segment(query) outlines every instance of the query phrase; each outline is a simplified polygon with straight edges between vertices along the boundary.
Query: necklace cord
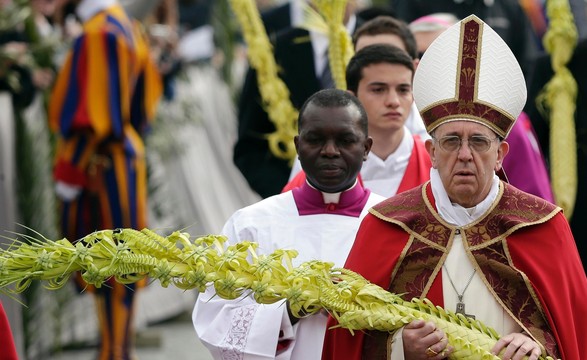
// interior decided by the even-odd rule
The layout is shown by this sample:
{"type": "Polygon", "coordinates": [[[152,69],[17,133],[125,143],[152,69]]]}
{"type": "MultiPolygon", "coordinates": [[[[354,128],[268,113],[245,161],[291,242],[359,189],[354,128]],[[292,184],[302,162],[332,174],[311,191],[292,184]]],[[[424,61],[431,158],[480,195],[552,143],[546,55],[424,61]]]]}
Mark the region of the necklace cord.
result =
{"type": "Polygon", "coordinates": [[[476,269],[474,269],[461,293],[459,293],[447,269],[445,264],[443,264],[443,268],[445,271],[451,285],[458,297],[459,301],[460,302],[461,302],[465,292],[469,286],[472,280],[475,273],[476,273],[476,269]]]}

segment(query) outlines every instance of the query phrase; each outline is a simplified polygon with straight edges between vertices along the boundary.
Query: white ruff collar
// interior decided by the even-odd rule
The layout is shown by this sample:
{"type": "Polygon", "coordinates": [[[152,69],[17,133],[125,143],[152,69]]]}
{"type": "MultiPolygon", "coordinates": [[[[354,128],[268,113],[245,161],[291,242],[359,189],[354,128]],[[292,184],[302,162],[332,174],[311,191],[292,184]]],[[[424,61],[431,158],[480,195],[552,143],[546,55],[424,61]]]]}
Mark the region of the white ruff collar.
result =
{"type": "Polygon", "coordinates": [[[117,0],[101,0],[99,1],[95,0],[82,0],[82,1],[75,10],[80,19],[84,22],[88,21],[92,17],[99,12],[118,3],[117,0]]]}
{"type": "Polygon", "coordinates": [[[451,202],[442,183],[437,169],[431,168],[430,173],[430,179],[432,191],[439,214],[444,220],[453,225],[460,226],[464,226],[473,222],[480,218],[489,208],[497,197],[500,181],[498,176],[494,174],[491,188],[486,198],[472,208],[465,208],[460,205],[451,202]]]}

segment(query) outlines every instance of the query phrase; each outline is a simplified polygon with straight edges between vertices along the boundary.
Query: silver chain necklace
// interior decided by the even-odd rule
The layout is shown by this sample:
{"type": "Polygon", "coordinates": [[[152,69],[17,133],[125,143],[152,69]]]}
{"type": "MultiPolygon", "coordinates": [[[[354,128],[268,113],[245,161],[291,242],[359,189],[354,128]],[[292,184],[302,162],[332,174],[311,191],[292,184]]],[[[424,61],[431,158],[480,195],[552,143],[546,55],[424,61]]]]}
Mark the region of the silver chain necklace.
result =
{"type": "Polygon", "coordinates": [[[458,300],[455,313],[459,314],[459,313],[465,316],[470,318],[475,319],[475,316],[470,314],[466,314],[465,309],[465,305],[463,301],[463,297],[465,292],[471,283],[475,273],[476,273],[476,269],[474,269],[461,293],[458,292],[454,283],[444,263],[443,268],[455,293],[457,294],[458,300]]]}

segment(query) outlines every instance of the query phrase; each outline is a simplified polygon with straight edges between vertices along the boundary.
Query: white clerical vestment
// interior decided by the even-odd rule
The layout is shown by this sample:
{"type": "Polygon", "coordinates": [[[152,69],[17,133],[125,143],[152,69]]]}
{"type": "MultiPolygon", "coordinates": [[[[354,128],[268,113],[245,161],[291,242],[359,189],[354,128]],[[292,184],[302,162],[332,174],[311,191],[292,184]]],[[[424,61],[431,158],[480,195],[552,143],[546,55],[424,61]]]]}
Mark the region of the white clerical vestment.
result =
{"type": "MultiPolygon", "coordinates": [[[[336,211],[346,198],[347,206],[351,197],[345,195],[349,191],[341,193],[338,204],[329,204],[328,197],[312,188],[306,183],[303,187],[268,198],[236,212],[225,224],[223,234],[227,236],[230,244],[247,240],[258,242],[258,254],[267,254],[279,249],[295,249],[300,253],[293,261],[294,267],[306,261],[317,259],[334,263],[336,267],[343,267],[360,223],[370,207],[383,200],[381,196],[366,192],[358,183],[352,188],[363,194],[363,201],[359,207],[355,206],[356,215],[336,211]],[[315,200],[316,193],[320,197],[318,207],[315,200]],[[297,198],[294,193],[303,195],[297,198]]],[[[268,305],[256,304],[250,295],[236,300],[225,300],[214,295],[213,287],[209,287],[207,291],[199,295],[193,314],[193,323],[199,338],[210,351],[215,359],[290,359],[297,360],[320,359],[327,320],[327,316],[321,313],[300,319],[295,325],[291,325],[284,301],[268,305]]],[[[356,202],[357,196],[351,202],[356,202]]]]}

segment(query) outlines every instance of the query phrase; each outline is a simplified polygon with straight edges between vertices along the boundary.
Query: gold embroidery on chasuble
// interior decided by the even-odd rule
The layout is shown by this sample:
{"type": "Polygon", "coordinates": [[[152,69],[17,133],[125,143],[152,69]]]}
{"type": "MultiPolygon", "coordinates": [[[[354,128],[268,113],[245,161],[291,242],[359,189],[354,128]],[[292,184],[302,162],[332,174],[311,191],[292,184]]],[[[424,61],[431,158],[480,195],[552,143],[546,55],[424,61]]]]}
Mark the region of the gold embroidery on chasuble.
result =
{"type": "MultiPolygon", "coordinates": [[[[421,200],[425,194],[425,187],[419,187],[406,191],[395,197],[388,199],[369,210],[371,214],[385,221],[393,223],[399,226],[410,235],[391,276],[388,291],[399,294],[406,300],[424,297],[428,292],[434,279],[440,270],[437,264],[441,264],[446,256],[447,245],[452,239],[451,230],[432,219],[434,215],[426,209],[426,204],[421,200]],[[393,220],[386,215],[393,214],[393,220]]],[[[375,331],[368,331],[363,343],[362,360],[383,360],[389,358],[388,354],[391,352],[392,334],[375,331]]]]}
{"type": "Polygon", "coordinates": [[[542,223],[550,219],[561,210],[556,206],[531,195],[524,193],[508,184],[501,183],[499,201],[488,216],[483,217],[477,222],[463,229],[469,249],[481,271],[482,279],[495,298],[514,319],[523,319],[520,325],[538,341],[545,346],[551,356],[560,357],[557,346],[538,298],[525,274],[515,268],[508,249],[507,237],[516,231],[522,228],[542,223]]]}
{"type": "Polygon", "coordinates": [[[429,199],[426,189],[430,186],[428,182],[422,186],[405,192],[376,205],[370,212],[382,220],[398,225],[409,234],[409,239],[393,271],[390,281],[389,291],[404,295],[404,299],[421,298],[426,297],[432,283],[440,271],[456,233],[460,229],[466,250],[478,274],[495,298],[514,319],[524,319],[519,325],[539,342],[544,345],[551,356],[558,356],[558,349],[538,298],[525,274],[515,268],[508,250],[507,237],[519,229],[545,222],[553,217],[561,209],[538,198],[520,191],[508,184],[501,183],[497,202],[476,222],[462,228],[451,225],[442,220],[429,199]]]}
{"type": "Polygon", "coordinates": [[[409,233],[409,239],[393,271],[391,278],[393,282],[389,291],[403,295],[404,299],[409,300],[415,297],[422,298],[426,296],[447,254],[447,245],[452,242],[456,228],[452,228],[441,219],[436,217],[434,213],[430,212],[426,204],[422,199],[426,197],[425,188],[421,186],[402,193],[401,195],[383,202],[372,209],[371,213],[385,221],[399,225],[405,231],[409,233]]]}

